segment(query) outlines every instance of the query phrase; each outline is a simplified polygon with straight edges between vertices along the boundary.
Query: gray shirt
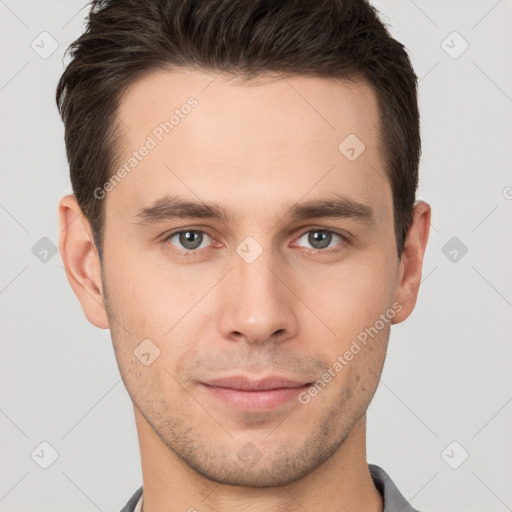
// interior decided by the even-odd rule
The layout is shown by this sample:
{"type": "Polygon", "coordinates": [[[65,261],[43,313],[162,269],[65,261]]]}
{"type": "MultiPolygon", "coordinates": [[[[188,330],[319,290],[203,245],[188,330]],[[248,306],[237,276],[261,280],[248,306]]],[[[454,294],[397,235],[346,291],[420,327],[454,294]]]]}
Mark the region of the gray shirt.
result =
{"type": "MultiPolygon", "coordinates": [[[[378,466],[373,464],[369,464],[369,471],[375,486],[382,496],[383,502],[383,512],[419,512],[410,505],[397,488],[387,473],[383,469],[378,466]]],[[[142,485],[133,495],[121,512],[134,512],[140,509],[142,501],[142,492],[143,490],[142,485]]]]}

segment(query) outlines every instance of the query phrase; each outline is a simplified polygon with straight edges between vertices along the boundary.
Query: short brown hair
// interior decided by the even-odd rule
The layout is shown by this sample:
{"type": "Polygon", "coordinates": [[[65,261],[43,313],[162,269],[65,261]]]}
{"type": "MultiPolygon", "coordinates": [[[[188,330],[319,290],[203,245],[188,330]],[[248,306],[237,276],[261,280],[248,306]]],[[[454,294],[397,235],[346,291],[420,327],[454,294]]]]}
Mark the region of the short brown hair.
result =
{"type": "Polygon", "coordinates": [[[65,140],[73,191],[82,210],[90,222],[101,262],[104,225],[104,204],[92,193],[112,176],[118,139],[116,128],[116,115],[123,92],[137,79],[159,69],[187,68],[223,72],[248,78],[272,72],[338,79],[363,79],[372,87],[378,100],[380,123],[380,141],[388,178],[392,189],[395,233],[398,256],[402,253],[406,235],[412,220],[417,185],[421,145],[417,96],[417,78],[403,45],[392,38],[373,7],[364,0],[92,0],[85,32],[67,48],[71,59],[57,86],[56,101],[65,126],[65,140]]]}

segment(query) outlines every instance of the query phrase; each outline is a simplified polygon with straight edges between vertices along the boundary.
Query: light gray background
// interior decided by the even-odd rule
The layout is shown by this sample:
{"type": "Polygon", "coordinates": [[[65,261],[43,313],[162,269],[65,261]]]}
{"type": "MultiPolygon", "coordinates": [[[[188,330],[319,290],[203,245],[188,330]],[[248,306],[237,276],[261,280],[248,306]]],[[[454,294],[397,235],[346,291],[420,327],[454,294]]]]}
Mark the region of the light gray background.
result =
{"type": "MultiPolygon", "coordinates": [[[[418,305],[409,320],[393,328],[382,380],[368,413],[368,460],[383,467],[415,507],[425,511],[512,511],[512,410],[511,333],[512,283],[511,274],[512,144],[511,0],[459,1],[375,1],[395,35],[408,48],[420,82],[423,146],[419,198],[429,201],[434,212],[418,305]],[[453,247],[442,248],[455,236],[469,249],[454,262],[453,247]],[[457,470],[447,465],[460,463],[464,449],[470,456],[457,470]],[[470,46],[460,55],[464,42],[455,30],[470,46]]],[[[120,379],[108,332],[89,325],[67,281],[59,252],[41,262],[36,245],[44,236],[58,246],[57,204],[61,196],[71,191],[63,141],[63,127],[54,103],[55,86],[63,69],[62,58],[66,46],[79,35],[87,9],[77,0],[30,1],[0,0],[0,41],[2,52],[0,83],[1,121],[1,157],[0,214],[2,245],[0,270],[1,342],[0,373],[0,511],[118,511],[142,482],[137,439],[131,403],[120,379]],[[45,440],[60,454],[48,469],[42,469],[30,455],[45,440]],[[30,46],[39,44],[39,52],[51,50],[52,37],[59,47],[45,59],[30,46]]]]}

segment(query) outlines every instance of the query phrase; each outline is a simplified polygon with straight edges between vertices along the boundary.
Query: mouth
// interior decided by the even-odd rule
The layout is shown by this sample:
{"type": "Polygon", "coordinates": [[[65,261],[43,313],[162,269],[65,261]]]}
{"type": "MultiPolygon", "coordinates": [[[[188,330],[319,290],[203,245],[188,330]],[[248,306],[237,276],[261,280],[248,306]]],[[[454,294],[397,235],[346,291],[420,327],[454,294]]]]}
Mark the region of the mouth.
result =
{"type": "Polygon", "coordinates": [[[262,379],[257,380],[248,378],[244,376],[230,376],[199,383],[206,392],[213,398],[231,406],[241,409],[250,410],[263,410],[274,409],[287,403],[295,399],[299,394],[307,389],[313,383],[309,382],[305,383],[280,376],[268,376],[262,379]]]}

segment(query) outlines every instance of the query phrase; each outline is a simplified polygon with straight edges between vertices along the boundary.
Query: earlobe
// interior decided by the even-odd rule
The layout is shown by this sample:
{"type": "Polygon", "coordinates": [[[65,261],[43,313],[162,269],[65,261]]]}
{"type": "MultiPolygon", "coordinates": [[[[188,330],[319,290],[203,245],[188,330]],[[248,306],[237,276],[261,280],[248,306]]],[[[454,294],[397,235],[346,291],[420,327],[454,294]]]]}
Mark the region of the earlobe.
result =
{"type": "Polygon", "coordinates": [[[431,208],[426,202],[418,201],[415,205],[413,219],[407,235],[399,267],[398,283],[395,300],[402,305],[402,309],[396,314],[392,322],[394,325],[403,321],[412,313],[415,306],[421,281],[423,260],[429,236],[431,216],[431,208]]]}
{"type": "Polygon", "coordinates": [[[92,230],[74,195],[66,195],[61,199],[58,210],[59,222],[59,248],[68,280],[79,301],[88,320],[94,325],[100,328],[109,328],[108,319],[104,303],[100,264],[98,255],[93,241],[92,230]]]}

